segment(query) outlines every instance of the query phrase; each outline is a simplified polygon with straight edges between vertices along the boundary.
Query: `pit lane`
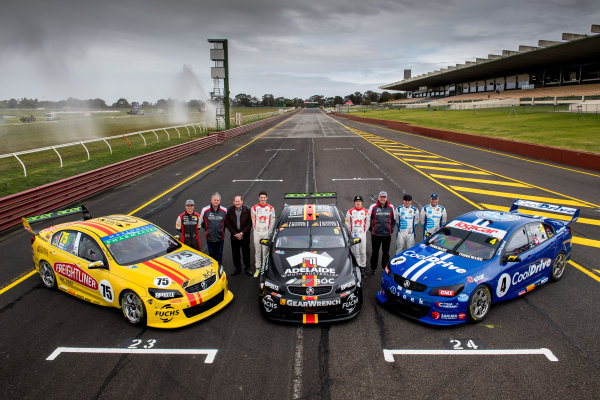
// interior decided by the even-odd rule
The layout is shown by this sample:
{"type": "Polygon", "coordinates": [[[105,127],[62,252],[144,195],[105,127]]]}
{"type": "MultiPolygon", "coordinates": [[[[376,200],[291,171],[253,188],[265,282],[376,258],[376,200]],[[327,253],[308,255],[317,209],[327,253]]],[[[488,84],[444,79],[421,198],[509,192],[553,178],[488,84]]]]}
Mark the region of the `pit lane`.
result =
{"type": "MultiPolygon", "coordinates": [[[[128,326],[118,310],[90,305],[64,293],[45,290],[35,275],[0,295],[2,397],[47,398],[181,397],[186,398],[276,397],[291,398],[391,398],[410,397],[479,398],[494,393],[496,397],[595,398],[600,387],[600,347],[597,343],[600,327],[597,310],[599,281],[571,266],[559,283],[545,285],[519,299],[494,305],[483,324],[438,329],[403,318],[375,303],[381,272],[365,281],[363,310],[355,320],[329,326],[296,326],[267,322],[258,309],[256,280],[242,274],[228,279],[235,301],[216,315],[186,328],[174,330],[141,329],[128,326]],[[169,349],[173,354],[106,352],[71,352],[46,360],[57,348],[100,349],[125,349],[137,342],[141,350],[152,343],[151,349],[169,349]],[[478,349],[464,345],[464,351],[493,350],[499,354],[456,355],[444,353],[450,340],[477,343],[478,349]],[[397,354],[391,363],[383,350],[430,351],[436,354],[397,354]],[[552,361],[542,354],[518,354],[518,350],[549,349],[559,361],[552,361]],[[207,363],[205,354],[180,354],[184,350],[217,350],[213,362],[207,363]]],[[[458,192],[452,187],[468,185],[438,178],[433,182],[417,164],[399,160],[390,149],[408,146],[528,184],[527,194],[592,202],[600,197],[599,177],[589,171],[579,171],[397,132],[328,116],[316,110],[306,110],[254,141],[265,129],[246,134],[220,146],[98,195],[85,202],[94,216],[132,212],[173,232],[174,221],[187,197],[201,205],[208,204],[211,192],[219,191],[226,206],[236,194],[243,194],[249,207],[256,202],[259,190],[267,189],[270,203],[280,212],[284,192],[337,191],[341,210],[351,208],[353,195],[360,193],[368,204],[380,190],[386,190],[392,203],[399,206],[403,192],[410,192],[419,207],[425,204],[431,192],[437,192],[451,219],[474,208],[472,203],[508,205],[513,201],[491,193],[458,192]],[[211,167],[178,187],[173,185],[207,166],[211,167]],[[170,187],[170,192],[148,203],[170,187]]],[[[0,287],[31,270],[29,236],[18,230],[0,237],[4,261],[0,276],[0,287]]],[[[572,259],[593,274],[598,268],[598,247],[575,244],[572,259]]],[[[595,224],[574,224],[573,235],[591,240],[600,240],[595,224]]],[[[600,218],[597,208],[584,206],[581,216],[595,221],[600,218]]],[[[229,242],[226,238],[224,256],[226,271],[232,270],[229,242]]],[[[488,184],[479,181],[470,187],[490,191],[488,184]]]]}

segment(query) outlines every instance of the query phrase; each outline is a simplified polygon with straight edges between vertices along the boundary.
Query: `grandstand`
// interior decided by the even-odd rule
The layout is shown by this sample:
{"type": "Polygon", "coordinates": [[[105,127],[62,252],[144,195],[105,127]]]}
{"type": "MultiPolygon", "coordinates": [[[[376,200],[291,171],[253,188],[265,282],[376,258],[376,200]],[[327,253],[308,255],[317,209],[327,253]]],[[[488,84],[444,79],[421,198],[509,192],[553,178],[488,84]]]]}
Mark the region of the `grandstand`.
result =
{"type": "Polygon", "coordinates": [[[395,90],[407,92],[408,99],[390,103],[400,105],[404,104],[418,107],[420,103],[427,103],[435,100],[447,103],[483,101],[504,101],[508,99],[530,100],[537,99],[551,100],[555,103],[569,103],[600,99],[600,30],[600,25],[591,25],[591,35],[563,33],[562,42],[539,40],[538,46],[519,46],[519,51],[503,50],[502,55],[489,54],[487,58],[481,58],[414,77],[406,76],[404,80],[381,86],[382,90],[395,90]]]}

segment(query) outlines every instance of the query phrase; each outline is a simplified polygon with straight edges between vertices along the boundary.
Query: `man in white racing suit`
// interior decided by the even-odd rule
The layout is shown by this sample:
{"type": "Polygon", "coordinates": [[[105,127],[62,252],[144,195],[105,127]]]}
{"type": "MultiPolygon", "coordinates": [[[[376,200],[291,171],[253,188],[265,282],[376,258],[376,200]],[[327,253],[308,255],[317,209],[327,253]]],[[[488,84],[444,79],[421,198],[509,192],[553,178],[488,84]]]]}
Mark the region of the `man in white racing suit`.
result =
{"type": "Polygon", "coordinates": [[[446,224],[447,219],[447,215],[446,210],[443,206],[438,205],[439,196],[436,193],[432,193],[430,197],[430,205],[425,206],[421,211],[420,216],[422,222],[423,228],[423,237],[424,239],[428,237],[436,231],[442,226],[446,224]]]}
{"type": "Polygon", "coordinates": [[[419,211],[416,207],[412,206],[412,196],[406,193],[403,197],[403,204],[404,205],[397,207],[397,213],[398,219],[397,223],[396,254],[398,254],[405,250],[414,246],[416,235],[415,229],[419,224],[419,211]]]}
{"type": "Polygon", "coordinates": [[[361,274],[364,275],[366,266],[366,233],[368,229],[370,221],[367,209],[363,208],[363,201],[362,196],[358,195],[354,197],[354,207],[347,211],[345,218],[345,224],[350,233],[353,238],[359,238],[362,240],[359,244],[351,246],[351,250],[361,271],[361,274]]]}
{"type": "Polygon", "coordinates": [[[251,214],[253,234],[253,239],[255,251],[255,269],[254,276],[257,277],[259,273],[265,258],[269,251],[269,247],[260,244],[260,240],[269,238],[273,230],[275,223],[275,211],[273,207],[267,203],[268,196],[264,190],[259,193],[259,202],[251,208],[251,214]]]}

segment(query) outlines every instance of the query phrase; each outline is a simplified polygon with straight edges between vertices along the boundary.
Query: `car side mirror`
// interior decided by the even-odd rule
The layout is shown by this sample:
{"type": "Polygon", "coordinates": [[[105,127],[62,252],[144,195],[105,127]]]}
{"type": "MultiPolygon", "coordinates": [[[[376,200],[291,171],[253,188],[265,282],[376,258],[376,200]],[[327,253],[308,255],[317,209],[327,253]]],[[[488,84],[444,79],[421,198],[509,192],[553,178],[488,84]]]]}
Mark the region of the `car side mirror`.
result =
{"type": "Polygon", "coordinates": [[[88,269],[104,269],[106,268],[104,262],[102,261],[97,261],[93,262],[88,265],[88,269]]]}
{"type": "Polygon", "coordinates": [[[261,239],[260,242],[260,244],[270,247],[272,246],[272,244],[271,240],[267,239],[261,239]]]}
{"type": "Polygon", "coordinates": [[[351,246],[361,243],[362,239],[358,237],[351,239],[350,246],[351,246]]]}
{"type": "Polygon", "coordinates": [[[521,262],[521,258],[519,256],[513,255],[507,255],[503,257],[503,262],[521,262]]]}

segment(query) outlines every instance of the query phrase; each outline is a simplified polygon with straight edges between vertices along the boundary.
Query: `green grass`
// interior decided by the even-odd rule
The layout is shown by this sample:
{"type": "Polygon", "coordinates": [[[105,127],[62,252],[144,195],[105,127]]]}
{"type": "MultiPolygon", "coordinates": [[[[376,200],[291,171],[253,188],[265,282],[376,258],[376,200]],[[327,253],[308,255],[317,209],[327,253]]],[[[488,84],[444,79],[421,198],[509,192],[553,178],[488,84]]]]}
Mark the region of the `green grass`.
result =
{"type": "Polygon", "coordinates": [[[379,110],[360,111],[355,114],[370,118],[407,122],[415,125],[467,133],[497,138],[507,139],[556,147],[590,152],[600,154],[600,114],[584,114],[583,118],[574,114],[566,112],[553,112],[553,107],[515,107],[516,116],[510,108],[469,111],[458,111],[423,109],[379,110]]]}
{"type": "MultiPolygon", "coordinates": [[[[174,122],[165,114],[130,116],[124,112],[116,114],[103,114],[84,117],[80,114],[60,114],[61,120],[57,122],[20,123],[17,118],[5,118],[4,123],[0,123],[0,154],[32,149],[96,138],[114,136],[143,130],[156,129],[156,135],[152,132],[127,137],[128,141],[122,137],[107,140],[112,149],[112,155],[104,140],[85,144],[91,156],[89,160],[84,147],[79,144],[58,149],[63,161],[62,169],[57,154],[52,150],[18,156],[27,167],[27,178],[24,175],[22,166],[15,157],[0,158],[0,198],[9,195],[140,155],[206,136],[206,132],[194,131],[190,128],[189,137],[187,129],[169,129],[168,134],[161,128],[182,124],[174,122]]],[[[238,111],[244,115],[268,113],[279,109],[257,108],[232,109],[232,117],[238,111]]],[[[208,120],[208,116],[192,111],[189,116],[190,124],[208,120]]],[[[39,121],[43,121],[45,110],[35,113],[39,121]]],[[[20,111],[19,116],[27,112],[20,111]]]]}

